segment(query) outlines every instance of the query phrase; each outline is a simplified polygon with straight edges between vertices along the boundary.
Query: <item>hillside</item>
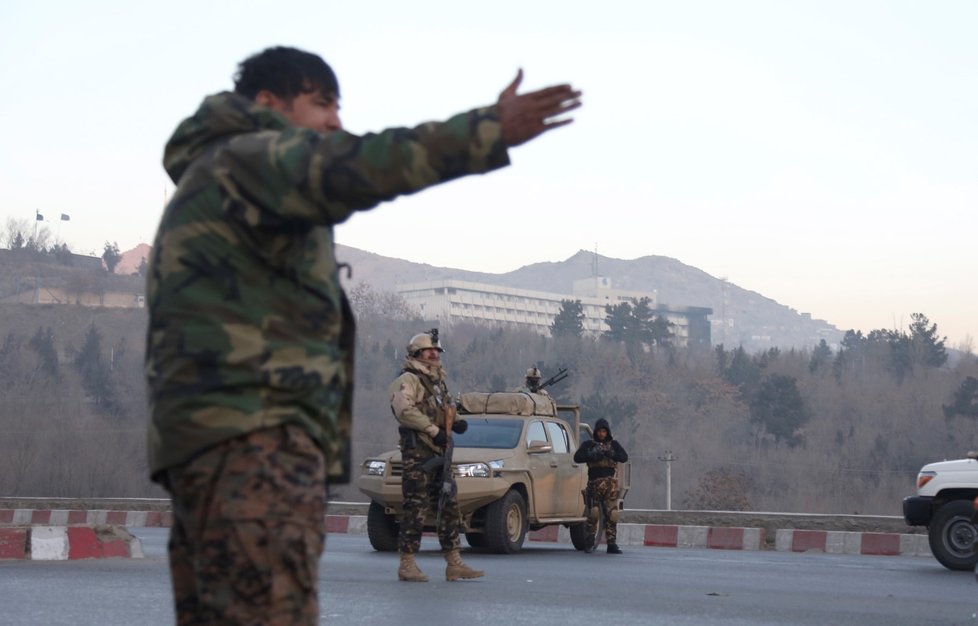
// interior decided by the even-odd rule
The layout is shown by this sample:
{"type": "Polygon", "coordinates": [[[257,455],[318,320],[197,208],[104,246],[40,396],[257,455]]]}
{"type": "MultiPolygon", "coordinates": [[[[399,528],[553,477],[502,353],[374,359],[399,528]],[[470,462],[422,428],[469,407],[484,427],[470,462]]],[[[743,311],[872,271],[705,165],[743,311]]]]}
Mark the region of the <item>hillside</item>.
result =
{"type": "MultiPolygon", "coordinates": [[[[831,346],[837,344],[843,333],[826,321],[817,320],[762,295],[717,278],[673,258],[651,255],[631,260],[616,259],[581,250],[564,261],[535,263],[504,274],[485,273],[436,266],[383,256],[348,246],[337,245],[337,258],[351,266],[352,274],[347,286],[363,282],[378,290],[393,291],[397,285],[441,279],[453,279],[572,295],[572,281],[593,275],[596,260],[599,275],[610,278],[616,288],[639,291],[656,291],[660,304],[676,307],[696,306],[712,308],[712,339],[714,344],[742,346],[751,353],[772,348],[811,348],[824,338],[831,346]]],[[[84,274],[86,278],[73,277],[74,283],[96,281],[102,289],[108,281],[131,280],[135,290],[142,290],[141,278],[134,276],[152,251],[149,245],[141,244],[123,253],[113,277],[87,265],[101,266],[101,259],[72,255],[72,266],[61,265],[53,259],[39,259],[8,251],[0,255],[0,298],[17,292],[25,278],[33,285],[34,277],[47,275],[46,281],[68,281],[71,274],[84,274]]]]}
{"type": "MultiPolygon", "coordinates": [[[[830,345],[838,343],[844,333],[824,320],[817,320],[753,291],[744,289],[672,258],[652,255],[632,260],[625,260],[597,255],[598,274],[611,278],[615,287],[628,290],[657,291],[659,303],[672,306],[702,306],[713,308],[713,344],[740,345],[752,352],[772,348],[810,348],[824,338],[830,345]]],[[[572,281],[593,275],[595,253],[582,250],[564,261],[535,263],[504,274],[493,274],[439,267],[386,257],[340,244],[337,248],[337,257],[352,266],[352,283],[364,282],[378,289],[392,290],[399,284],[442,279],[458,279],[503,286],[572,294],[572,281]]]]}

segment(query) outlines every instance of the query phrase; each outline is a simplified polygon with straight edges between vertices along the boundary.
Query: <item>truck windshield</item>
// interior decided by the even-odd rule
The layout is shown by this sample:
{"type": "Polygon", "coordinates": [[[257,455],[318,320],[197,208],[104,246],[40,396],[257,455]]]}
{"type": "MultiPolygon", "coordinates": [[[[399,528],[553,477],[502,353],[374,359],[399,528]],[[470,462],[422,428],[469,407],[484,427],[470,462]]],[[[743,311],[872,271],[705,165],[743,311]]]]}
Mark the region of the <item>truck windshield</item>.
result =
{"type": "Polygon", "coordinates": [[[514,419],[497,419],[475,418],[467,415],[464,419],[468,424],[468,428],[464,434],[457,434],[453,435],[455,447],[475,448],[508,449],[515,448],[520,440],[524,421],[514,419]]]}

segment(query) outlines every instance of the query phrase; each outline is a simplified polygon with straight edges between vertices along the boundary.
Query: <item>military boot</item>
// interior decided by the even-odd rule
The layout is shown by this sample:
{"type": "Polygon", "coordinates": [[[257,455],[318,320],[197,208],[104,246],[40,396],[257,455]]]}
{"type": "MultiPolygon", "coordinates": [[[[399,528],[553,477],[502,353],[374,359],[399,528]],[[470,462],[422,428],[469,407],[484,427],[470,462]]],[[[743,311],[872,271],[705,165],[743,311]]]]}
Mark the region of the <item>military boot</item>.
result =
{"type": "Polygon", "coordinates": [[[483,571],[471,569],[461,559],[459,549],[455,549],[445,553],[446,567],[446,581],[454,581],[460,579],[472,579],[485,576],[483,571]]]}
{"type": "Polygon", "coordinates": [[[398,571],[398,577],[400,581],[417,582],[428,582],[428,578],[417,566],[414,554],[404,553],[400,553],[400,563],[398,571]]]}

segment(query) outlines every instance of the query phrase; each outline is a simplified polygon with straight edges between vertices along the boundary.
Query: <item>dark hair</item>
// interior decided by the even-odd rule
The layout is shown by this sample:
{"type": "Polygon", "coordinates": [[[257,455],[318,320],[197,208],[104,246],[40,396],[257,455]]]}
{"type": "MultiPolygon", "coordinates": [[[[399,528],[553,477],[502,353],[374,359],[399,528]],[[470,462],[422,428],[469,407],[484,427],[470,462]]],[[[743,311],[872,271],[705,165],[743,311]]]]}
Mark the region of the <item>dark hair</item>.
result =
{"type": "Polygon", "coordinates": [[[262,90],[268,90],[278,97],[290,101],[300,94],[319,92],[323,95],[339,98],[340,94],[337,78],[328,64],[317,55],[293,48],[280,46],[266,49],[249,57],[240,63],[234,78],[235,92],[252,99],[262,90]]]}

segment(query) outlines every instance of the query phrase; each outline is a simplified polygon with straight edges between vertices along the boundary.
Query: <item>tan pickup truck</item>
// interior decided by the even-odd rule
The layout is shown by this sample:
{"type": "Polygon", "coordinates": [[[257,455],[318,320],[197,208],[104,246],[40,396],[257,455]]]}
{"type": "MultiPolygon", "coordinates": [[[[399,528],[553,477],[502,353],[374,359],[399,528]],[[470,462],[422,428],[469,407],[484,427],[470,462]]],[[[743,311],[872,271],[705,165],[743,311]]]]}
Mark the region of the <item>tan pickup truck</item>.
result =
{"type": "MultiPolygon", "coordinates": [[[[583,491],[587,483],[587,465],[572,461],[582,432],[589,437],[589,427],[581,424],[577,405],[556,405],[548,395],[512,392],[462,394],[458,406],[459,415],[469,423],[465,434],[454,435],[453,467],[458,491],[458,500],[469,545],[499,553],[515,553],[521,549],[528,531],[555,524],[568,527],[574,548],[584,550],[586,541],[583,491]]],[[[402,507],[400,451],[392,450],[363,461],[357,487],[372,500],[368,511],[368,536],[373,548],[380,551],[397,550],[398,520],[402,507]]],[[[425,523],[425,531],[433,531],[435,520],[433,511],[425,523]]]]}

